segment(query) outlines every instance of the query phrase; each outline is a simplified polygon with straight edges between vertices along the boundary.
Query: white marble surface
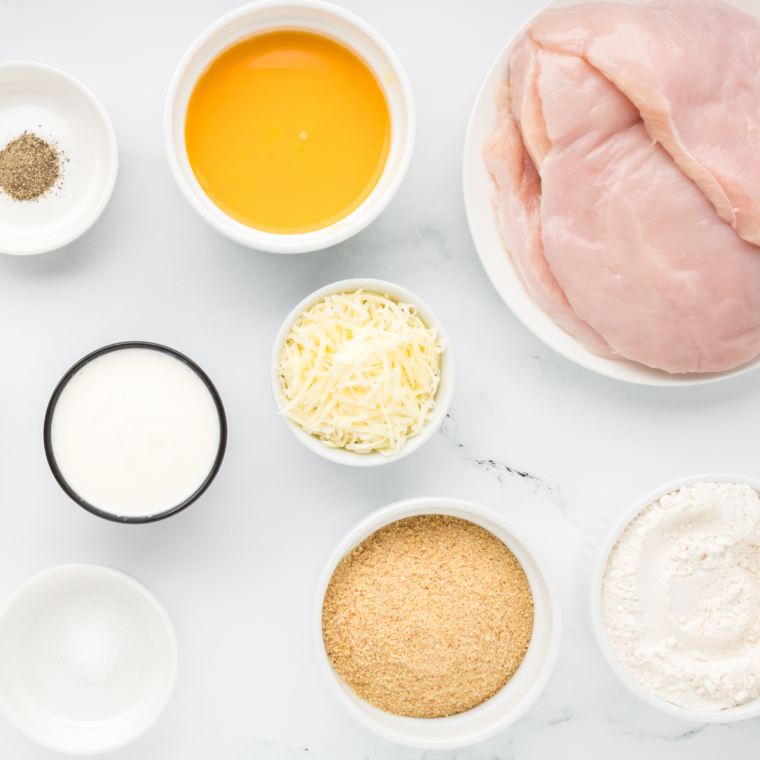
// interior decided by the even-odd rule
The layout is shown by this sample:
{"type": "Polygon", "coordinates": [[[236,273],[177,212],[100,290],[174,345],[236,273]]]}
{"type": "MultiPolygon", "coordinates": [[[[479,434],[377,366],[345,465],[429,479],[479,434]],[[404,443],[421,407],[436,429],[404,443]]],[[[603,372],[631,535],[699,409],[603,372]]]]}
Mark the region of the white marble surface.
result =
{"type": "MultiPolygon", "coordinates": [[[[418,146],[408,177],[390,208],[362,234],[330,251],[289,257],[252,252],[227,241],[202,222],[179,195],[164,160],[160,128],[164,90],[181,53],[204,27],[238,4],[235,0],[65,0],[0,0],[0,47],[3,59],[32,59],[56,65],[78,77],[98,94],[113,119],[121,150],[121,169],[113,200],[99,222],[78,242],[61,251],[32,258],[0,257],[0,311],[3,369],[0,379],[0,604],[31,575],[64,562],[102,562],[134,574],[163,601],[176,626],[182,656],[176,691],[162,719],[136,743],[112,754],[114,760],[244,760],[483,760],[487,758],[679,758],[749,757],[760,751],[760,720],[709,728],[668,718],[638,702],[620,685],[601,659],[586,628],[579,592],[583,558],[604,526],[641,495],[668,480],[698,472],[726,471],[758,476],[759,373],[703,387],[669,389],[635,387],[596,376],[555,355],[519,324],[489,284],[471,243],[462,207],[460,162],[467,118],[482,77],[513,30],[538,7],[540,0],[382,0],[340,0],[376,27],[391,42],[409,73],[418,100],[418,146]],[[424,493],[463,497],[495,509],[523,528],[545,552],[561,587],[566,627],[558,666],[542,698],[517,725],[481,745],[450,753],[409,750],[384,742],[354,722],[329,693],[315,665],[309,634],[311,600],[317,576],[336,541],[360,516],[395,500],[424,493]],[[282,320],[296,302],[321,284],[362,274],[396,281],[424,298],[446,324],[457,356],[458,384],[448,424],[423,450],[390,466],[360,471],[330,464],[303,448],[275,415],[267,377],[271,343],[282,320]],[[62,373],[84,354],[106,343],[130,338],[173,345],[200,363],[216,383],[227,407],[231,434],[225,464],[208,493],[188,511],[159,524],[132,527],[107,523],[77,508],[56,485],[44,458],[41,423],[49,396],[62,373]]],[[[54,756],[26,740],[0,715],[0,758],[36,760],[54,756]]]]}

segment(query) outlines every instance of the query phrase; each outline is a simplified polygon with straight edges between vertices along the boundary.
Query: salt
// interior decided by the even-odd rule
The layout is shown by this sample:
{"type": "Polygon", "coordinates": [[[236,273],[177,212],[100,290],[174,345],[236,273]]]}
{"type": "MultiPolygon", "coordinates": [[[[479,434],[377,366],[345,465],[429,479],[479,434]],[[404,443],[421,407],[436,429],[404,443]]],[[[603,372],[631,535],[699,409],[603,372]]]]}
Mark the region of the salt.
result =
{"type": "Polygon", "coordinates": [[[57,602],[53,613],[42,630],[41,648],[48,651],[48,662],[80,688],[88,690],[102,690],[123,679],[135,663],[136,640],[130,612],[123,601],[113,595],[100,591],[83,591],[67,594],[57,602]]]}

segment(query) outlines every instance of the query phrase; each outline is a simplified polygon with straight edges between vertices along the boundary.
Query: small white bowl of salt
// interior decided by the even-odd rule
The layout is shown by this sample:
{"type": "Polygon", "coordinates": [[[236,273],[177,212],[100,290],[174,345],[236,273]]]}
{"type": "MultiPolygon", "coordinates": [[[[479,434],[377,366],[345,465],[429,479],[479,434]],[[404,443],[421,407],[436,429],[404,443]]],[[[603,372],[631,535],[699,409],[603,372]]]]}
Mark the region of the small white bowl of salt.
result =
{"type": "Polygon", "coordinates": [[[128,575],[108,567],[85,563],[56,567],[32,578],[15,593],[0,620],[0,706],[13,724],[30,739],[47,748],[70,754],[96,754],[127,745],[150,727],[161,714],[173,690],[177,669],[177,644],[172,624],[158,601],[144,586],[128,575]]]}

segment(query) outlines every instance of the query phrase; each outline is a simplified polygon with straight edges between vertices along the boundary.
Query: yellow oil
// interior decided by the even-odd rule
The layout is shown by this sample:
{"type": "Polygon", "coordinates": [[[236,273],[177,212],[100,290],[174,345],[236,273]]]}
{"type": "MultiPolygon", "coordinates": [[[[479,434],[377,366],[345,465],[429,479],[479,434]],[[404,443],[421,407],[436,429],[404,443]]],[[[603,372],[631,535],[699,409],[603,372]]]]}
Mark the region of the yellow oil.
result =
{"type": "Polygon", "coordinates": [[[228,215],[246,225],[263,231],[284,234],[303,233],[327,227],[348,215],[366,199],[382,174],[390,146],[390,116],[385,96],[374,74],[353,52],[326,37],[298,31],[279,31],[254,36],[232,46],[215,59],[198,81],[189,101],[185,129],[187,154],[195,176],[211,200],[228,215]]]}

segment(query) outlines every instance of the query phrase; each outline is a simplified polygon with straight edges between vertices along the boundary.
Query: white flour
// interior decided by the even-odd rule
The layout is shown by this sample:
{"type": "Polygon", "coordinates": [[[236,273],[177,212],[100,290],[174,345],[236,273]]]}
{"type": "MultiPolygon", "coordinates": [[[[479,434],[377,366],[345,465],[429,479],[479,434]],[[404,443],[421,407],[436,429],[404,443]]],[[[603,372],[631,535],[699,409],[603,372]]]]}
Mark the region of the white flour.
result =
{"type": "Polygon", "coordinates": [[[742,704],[760,695],[760,494],[746,485],[702,482],[667,495],[643,510],[626,528],[610,554],[602,583],[601,610],[606,637],[623,666],[643,687],[660,698],[688,709],[714,711],[742,704]]]}

